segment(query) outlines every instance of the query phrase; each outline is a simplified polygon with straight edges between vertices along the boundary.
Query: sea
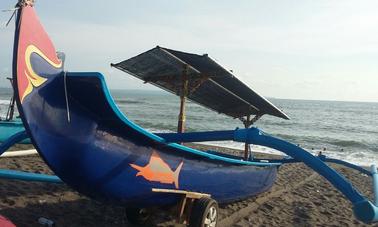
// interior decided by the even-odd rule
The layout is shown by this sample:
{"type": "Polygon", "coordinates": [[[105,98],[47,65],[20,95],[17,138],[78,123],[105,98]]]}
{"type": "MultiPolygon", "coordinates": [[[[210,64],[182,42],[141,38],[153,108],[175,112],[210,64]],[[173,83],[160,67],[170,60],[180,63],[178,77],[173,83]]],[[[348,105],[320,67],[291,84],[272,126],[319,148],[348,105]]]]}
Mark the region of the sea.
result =
{"type": "MultiPolygon", "coordinates": [[[[367,166],[373,164],[378,164],[378,103],[361,102],[322,101],[306,100],[296,100],[267,98],[289,116],[291,120],[287,120],[265,115],[254,125],[267,133],[299,145],[314,154],[321,151],[327,156],[344,160],[357,164],[367,166]]],[[[179,98],[169,93],[162,91],[124,90],[112,90],[111,93],[121,111],[131,120],[151,132],[176,132],[177,124],[179,108],[179,98]]],[[[231,130],[237,127],[243,128],[242,123],[238,120],[216,113],[189,101],[186,110],[186,131],[190,132],[199,131],[224,130],[231,130]]],[[[4,117],[12,94],[12,89],[0,88],[0,117],[4,117]]],[[[206,142],[206,144],[238,149],[244,149],[244,144],[231,141],[223,141],[221,142],[206,142]]],[[[258,146],[252,146],[252,151],[274,154],[280,154],[280,152],[269,148],[258,146]]]]}

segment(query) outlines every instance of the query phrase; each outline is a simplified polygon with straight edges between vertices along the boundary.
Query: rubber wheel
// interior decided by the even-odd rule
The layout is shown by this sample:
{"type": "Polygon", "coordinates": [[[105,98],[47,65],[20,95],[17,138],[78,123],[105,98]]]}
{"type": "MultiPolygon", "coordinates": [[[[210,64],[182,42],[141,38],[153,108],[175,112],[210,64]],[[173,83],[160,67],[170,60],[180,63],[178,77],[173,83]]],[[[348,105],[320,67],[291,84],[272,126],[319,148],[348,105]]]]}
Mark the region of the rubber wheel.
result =
{"type": "Polygon", "coordinates": [[[151,214],[149,213],[147,209],[141,208],[126,208],[126,215],[128,222],[134,225],[146,225],[150,219],[151,214]]]}
{"type": "Polygon", "coordinates": [[[216,201],[210,198],[204,197],[195,201],[193,205],[190,217],[189,224],[190,227],[213,227],[217,226],[218,216],[218,205],[216,201]]]}

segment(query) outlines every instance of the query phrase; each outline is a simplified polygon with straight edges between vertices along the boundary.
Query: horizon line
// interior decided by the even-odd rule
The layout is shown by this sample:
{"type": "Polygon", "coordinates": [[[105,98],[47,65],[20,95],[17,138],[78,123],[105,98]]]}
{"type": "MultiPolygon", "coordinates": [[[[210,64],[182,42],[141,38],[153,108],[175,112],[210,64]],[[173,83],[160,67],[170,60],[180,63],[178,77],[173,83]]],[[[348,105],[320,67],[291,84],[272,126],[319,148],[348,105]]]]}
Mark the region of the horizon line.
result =
{"type": "MultiPolygon", "coordinates": [[[[319,99],[313,98],[315,99],[301,98],[286,98],[276,97],[262,96],[268,99],[288,100],[305,101],[315,101],[342,102],[349,102],[368,103],[378,103],[378,99],[377,101],[363,100],[343,100],[323,99],[319,99]]],[[[172,95],[174,95],[170,93],[163,90],[153,89],[128,89],[114,88],[112,89],[108,89],[111,91],[131,91],[150,92],[156,92],[168,94],[172,95]]],[[[13,89],[10,87],[0,87],[0,91],[2,89],[13,89]]]]}

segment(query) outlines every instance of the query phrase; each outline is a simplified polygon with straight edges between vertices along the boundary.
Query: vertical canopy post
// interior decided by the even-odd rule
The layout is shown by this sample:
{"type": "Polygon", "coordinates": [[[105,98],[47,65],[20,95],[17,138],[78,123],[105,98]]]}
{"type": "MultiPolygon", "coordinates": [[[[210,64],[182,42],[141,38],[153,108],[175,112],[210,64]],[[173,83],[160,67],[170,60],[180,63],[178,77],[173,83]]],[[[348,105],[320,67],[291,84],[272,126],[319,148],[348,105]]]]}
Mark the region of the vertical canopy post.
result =
{"type": "MultiPolygon", "coordinates": [[[[263,114],[259,114],[255,115],[251,120],[251,114],[250,114],[245,117],[247,118],[238,118],[243,122],[245,129],[247,129],[252,125],[258,120],[260,119],[263,114]]],[[[250,144],[246,142],[245,144],[244,153],[244,160],[248,160],[250,153],[250,144]]]]}
{"type": "Polygon", "coordinates": [[[15,91],[13,82],[12,78],[6,78],[10,81],[12,88],[13,92],[13,96],[11,98],[7,112],[6,119],[4,120],[9,121],[11,121],[12,120],[14,115],[15,99],[15,91]]]}
{"type": "Polygon", "coordinates": [[[183,65],[182,79],[180,97],[180,110],[178,122],[178,127],[177,131],[178,133],[182,133],[185,132],[185,122],[186,118],[185,113],[185,108],[186,100],[188,93],[188,81],[189,83],[188,76],[188,65],[186,64],[183,65]]]}
{"type": "MultiPolygon", "coordinates": [[[[244,160],[248,160],[249,154],[249,145],[246,141],[244,151],[244,160]]],[[[251,115],[249,115],[246,117],[246,121],[244,123],[245,128],[247,129],[250,126],[248,125],[250,121],[251,115]]]]}

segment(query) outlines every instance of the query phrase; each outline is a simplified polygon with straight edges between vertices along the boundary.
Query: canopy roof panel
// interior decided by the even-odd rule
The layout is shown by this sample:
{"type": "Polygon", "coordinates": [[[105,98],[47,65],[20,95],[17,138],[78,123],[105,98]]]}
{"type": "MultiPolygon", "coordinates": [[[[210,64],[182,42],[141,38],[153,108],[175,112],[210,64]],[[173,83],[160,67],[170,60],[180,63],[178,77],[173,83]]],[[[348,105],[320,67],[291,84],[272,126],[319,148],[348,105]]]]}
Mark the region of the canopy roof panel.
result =
{"type": "Polygon", "coordinates": [[[217,112],[236,118],[242,118],[251,115],[256,115],[261,116],[266,114],[286,119],[290,118],[266,99],[258,94],[217,63],[207,55],[200,55],[173,50],[157,46],[154,48],[136,56],[116,64],[111,65],[146,82],[178,95],[183,91],[183,83],[187,78],[189,91],[187,95],[188,99],[217,112]]]}

